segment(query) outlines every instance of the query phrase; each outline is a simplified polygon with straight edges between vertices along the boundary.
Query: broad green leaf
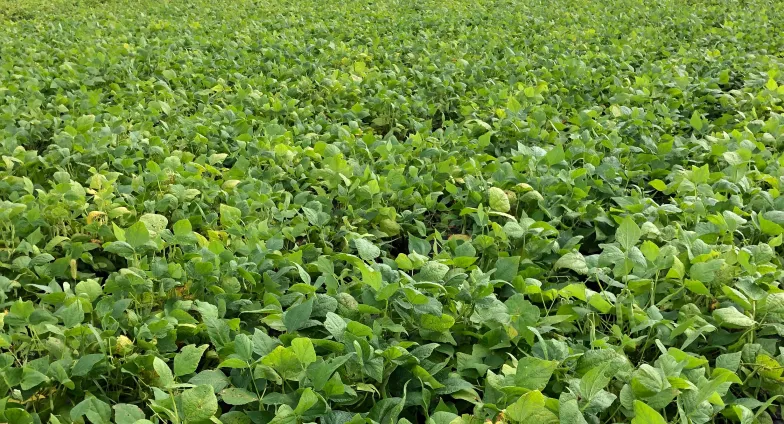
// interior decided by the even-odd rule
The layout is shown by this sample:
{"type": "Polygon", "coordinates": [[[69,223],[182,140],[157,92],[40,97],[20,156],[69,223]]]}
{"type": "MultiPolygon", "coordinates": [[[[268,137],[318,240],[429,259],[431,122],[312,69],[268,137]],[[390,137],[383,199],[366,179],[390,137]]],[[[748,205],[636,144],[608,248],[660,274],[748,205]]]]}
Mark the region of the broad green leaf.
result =
{"type": "Polygon", "coordinates": [[[339,341],[343,339],[343,335],[347,327],[347,325],[344,319],[338,315],[332,312],[328,312],[325,319],[324,326],[335,339],[339,341]]]}
{"type": "Polygon", "coordinates": [[[701,281],[688,279],[684,281],[684,286],[690,291],[696,294],[707,296],[711,295],[710,291],[701,281]]]}
{"type": "Polygon", "coordinates": [[[368,262],[372,262],[380,256],[381,250],[375,245],[371,242],[365,239],[361,238],[356,238],[354,242],[361,258],[368,262]]]}
{"type": "Polygon", "coordinates": [[[650,186],[659,191],[664,191],[667,189],[667,185],[662,180],[658,179],[655,179],[649,182],[650,186]]]}
{"type": "Polygon", "coordinates": [[[294,412],[297,415],[301,415],[311,408],[317,403],[319,399],[315,392],[310,388],[306,388],[301,395],[294,412]]]}
{"type": "Polygon", "coordinates": [[[631,387],[635,395],[643,397],[647,396],[651,396],[659,393],[667,387],[668,383],[662,371],[647,364],[642,364],[632,375],[631,387]]]}
{"type": "Polygon", "coordinates": [[[545,398],[540,391],[534,390],[525,394],[507,408],[507,414],[510,419],[522,423],[536,423],[541,424],[558,423],[559,421],[556,415],[545,407],[545,398]]]}
{"type": "Polygon", "coordinates": [[[562,145],[558,144],[549,150],[545,156],[546,162],[551,166],[557,164],[561,162],[565,159],[565,153],[562,145]]]}
{"type": "Polygon", "coordinates": [[[588,274],[588,268],[585,259],[581,253],[577,252],[569,252],[557,260],[554,265],[554,269],[559,269],[563,268],[572,270],[580,274],[588,274]]]}
{"type": "Polygon", "coordinates": [[[606,361],[589,370],[580,380],[580,392],[585,399],[590,400],[599,394],[609,383],[618,371],[618,366],[616,361],[606,361]]]}
{"type": "Polygon", "coordinates": [[[495,187],[491,187],[488,191],[489,205],[491,209],[496,211],[503,212],[510,212],[510,203],[509,199],[507,195],[501,188],[495,187]]]}
{"type": "Polygon", "coordinates": [[[244,389],[233,387],[224,389],[220,392],[221,400],[225,403],[231,405],[244,405],[258,400],[258,396],[250,391],[244,389]]]}
{"type": "Polygon", "coordinates": [[[292,408],[288,405],[285,404],[279,407],[274,418],[267,424],[295,424],[298,422],[297,417],[292,408]]]}
{"type": "Polygon", "coordinates": [[[532,390],[543,390],[547,384],[558,365],[558,361],[548,361],[533,357],[525,357],[519,360],[514,380],[516,386],[532,390]]]}
{"type": "Polygon", "coordinates": [[[90,396],[81,401],[72,408],[69,415],[70,415],[71,420],[76,421],[85,416],[92,424],[111,423],[112,410],[111,406],[107,403],[95,397],[90,396]]]}
{"type": "Polygon", "coordinates": [[[213,416],[218,411],[218,403],[212,387],[208,385],[203,385],[188,389],[182,392],[180,400],[182,408],[180,412],[186,421],[199,421],[206,420],[213,416]]]}
{"type": "Polygon", "coordinates": [[[280,374],[283,379],[294,379],[302,370],[302,366],[299,360],[293,350],[282,346],[278,346],[261,360],[262,364],[271,367],[280,374]]]}
{"type": "Polygon", "coordinates": [[[428,261],[422,268],[419,275],[422,280],[425,281],[438,282],[442,280],[449,270],[448,266],[438,262],[432,261],[428,261]]]}
{"type": "Polygon", "coordinates": [[[749,328],[754,326],[755,322],[753,319],[742,313],[733,307],[727,307],[714,310],[712,314],[720,326],[728,328],[749,328]]]}
{"type": "Polygon", "coordinates": [[[667,424],[667,421],[655,410],[649,406],[638,400],[634,400],[634,411],[635,415],[631,422],[634,424],[667,424]]]}
{"type": "Polygon", "coordinates": [[[496,262],[495,265],[496,270],[494,276],[498,279],[509,282],[511,282],[518,273],[520,261],[521,258],[518,256],[513,256],[511,257],[499,257],[496,262]]]}
{"type": "Polygon", "coordinates": [[[44,374],[36,370],[26,366],[21,369],[23,370],[21,383],[20,386],[23,390],[29,390],[37,386],[42,383],[49,381],[49,378],[44,374]]]}
{"type": "Polygon", "coordinates": [[[563,424],[588,424],[579,408],[576,396],[570,393],[561,393],[559,400],[559,422],[563,424]]]}
{"type": "Polygon", "coordinates": [[[298,330],[304,326],[310,317],[313,307],[313,300],[311,299],[296,305],[288,309],[283,315],[283,322],[288,332],[293,332],[298,330]]]}
{"type": "Polygon", "coordinates": [[[144,222],[140,221],[133,225],[125,231],[126,242],[134,249],[138,249],[146,243],[150,241],[150,237],[149,232],[144,222]]]}
{"type": "Polygon", "coordinates": [[[705,262],[694,263],[689,270],[690,275],[696,280],[706,283],[712,282],[715,278],[716,272],[720,270],[724,262],[722,259],[716,259],[705,262]]]}
{"type": "Polygon", "coordinates": [[[174,384],[174,377],[171,370],[166,362],[156,356],[153,361],[153,367],[155,371],[158,376],[158,383],[159,387],[164,388],[168,388],[174,384]]]}
{"type": "Polygon", "coordinates": [[[192,227],[191,222],[187,219],[182,219],[173,224],[173,233],[177,236],[182,237],[190,235],[192,232],[192,227]]]}
{"type": "Polygon", "coordinates": [[[694,130],[699,131],[703,128],[703,122],[700,113],[696,110],[695,110],[692,115],[689,122],[691,126],[694,130]]]}
{"type": "Polygon", "coordinates": [[[181,352],[174,356],[174,376],[180,376],[190,374],[195,372],[203,354],[207,350],[209,346],[205,344],[200,346],[192,345],[188,345],[182,348],[181,352]]]}
{"type": "Polygon", "coordinates": [[[154,235],[158,235],[167,228],[168,224],[168,220],[165,216],[157,214],[148,214],[150,213],[142,215],[139,219],[139,221],[144,223],[149,232],[154,235]]]}
{"type": "Polygon", "coordinates": [[[716,359],[715,366],[718,368],[723,368],[729,370],[733,372],[737,372],[741,362],[741,358],[742,352],[736,352],[734,353],[730,353],[719,355],[716,359]]]}
{"type": "Polygon", "coordinates": [[[98,363],[106,357],[105,355],[101,354],[89,354],[80,357],[74,365],[70,373],[74,376],[84,376],[88,374],[98,363]]]}
{"type": "Polygon", "coordinates": [[[219,205],[220,219],[220,224],[224,227],[229,227],[239,223],[241,221],[242,215],[241,211],[238,208],[224,204],[219,205]]]}
{"type": "Polygon", "coordinates": [[[421,317],[420,322],[422,328],[428,330],[432,331],[441,332],[445,331],[452,327],[455,323],[455,319],[451,316],[447,314],[443,314],[440,316],[430,314],[426,314],[421,317]]]}
{"type": "Polygon", "coordinates": [[[616,239],[623,248],[627,252],[638,243],[642,235],[641,229],[630,216],[626,216],[616,231],[616,239]]]}
{"type": "Polygon", "coordinates": [[[303,365],[305,367],[314,362],[315,362],[317,357],[314,348],[313,344],[309,338],[297,338],[291,341],[291,346],[296,356],[303,365]]]}
{"type": "Polygon", "coordinates": [[[91,302],[95,300],[100,297],[103,291],[102,286],[97,281],[93,279],[81,281],[75,286],[75,294],[88,298],[91,302]]]}
{"type": "Polygon", "coordinates": [[[250,362],[252,360],[253,350],[253,343],[252,339],[248,336],[244,334],[239,334],[235,337],[234,344],[234,351],[238,358],[244,361],[250,362]]]}
{"type": "Polygon", "coordinates": [[[117,404],[111,407],[114,411],[114,422],[117,424],[133,424],[140,420],[145,420],[145,413],[138,406],[130,404],[117,404]]]}
{"type": "Polygon", "coordinates": [[[610,303],[599,294],[594,294],[588,299],[588,303],[602,313],[607,314],[613,309],[613,305],[610,303]]]}
{"type": "Polygon", "coordinates": [[[188,383],[199,386],[200,385],[210,385],[216,393],[222,390],[230,384],[229,380],[223,372],[217,369],[205,370],[200,372],[189,379],[188,383]]]}

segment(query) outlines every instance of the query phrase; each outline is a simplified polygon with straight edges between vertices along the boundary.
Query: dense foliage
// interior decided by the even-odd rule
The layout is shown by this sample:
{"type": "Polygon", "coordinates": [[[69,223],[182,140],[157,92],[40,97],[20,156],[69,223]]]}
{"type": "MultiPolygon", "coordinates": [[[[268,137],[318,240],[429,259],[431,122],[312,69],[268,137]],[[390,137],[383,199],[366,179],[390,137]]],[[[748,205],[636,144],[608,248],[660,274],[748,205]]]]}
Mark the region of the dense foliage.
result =
{"type": "Polygon", "coordinates": [[[21,423],[357,423],[554,423],[775,422],[784,396],[784,261],[784,155],[784,12],[777,1],[498,0],[278,1],[266,0],[0,1],[0,327],[0,422],[21,423]]]}

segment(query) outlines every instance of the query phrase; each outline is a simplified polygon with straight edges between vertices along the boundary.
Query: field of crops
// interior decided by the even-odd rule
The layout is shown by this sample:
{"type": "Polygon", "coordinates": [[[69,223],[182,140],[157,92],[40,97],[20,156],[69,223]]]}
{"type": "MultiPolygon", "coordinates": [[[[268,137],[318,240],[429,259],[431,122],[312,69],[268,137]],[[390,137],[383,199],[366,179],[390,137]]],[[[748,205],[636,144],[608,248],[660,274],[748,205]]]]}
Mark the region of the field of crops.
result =
{"type": "Polygon", "coordinates": [[[290,0],[0,0],[0,423],[222,423],[226,424],[373,423],[481,424],[485,422],[539,424],[779,423],[784,399],[784,285],[784,7],[780,1],[584,0],[290,0]]]}

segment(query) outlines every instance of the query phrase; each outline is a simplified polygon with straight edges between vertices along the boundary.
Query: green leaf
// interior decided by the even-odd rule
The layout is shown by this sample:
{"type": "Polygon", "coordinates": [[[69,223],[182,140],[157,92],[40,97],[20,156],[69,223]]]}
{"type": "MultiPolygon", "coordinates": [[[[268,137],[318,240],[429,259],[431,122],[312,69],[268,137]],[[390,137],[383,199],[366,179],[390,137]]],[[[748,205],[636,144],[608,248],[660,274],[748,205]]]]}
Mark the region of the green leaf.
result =
{"type": "Polygon", "coordinates": [[[660,370],[647,364],[643,364],[633,373],[631,385],[634,394],[638,396],[651,396],[661,392],[668,384],[664,375],[660,370]]]}
{"type": "Polygon", "coordinates": [[[235,410],[225,413],[221,414],[220,418],[221,424],[252,424],[251,418],[244,412],[235,410]]]}
{"type": "Polygon", "coordinates": [[[711,294],[708,288],[701,282],[697,280],[692,280],[688,279],[684,281],[684,286],[690,291],[697,294],[706,296],[710,296],[711,294]]]}
{"type": "Polygon", "coordinates": [[[249,366],[247,362],[239,358],[235,357],[230,357],[221,362],[218,366],[218,368],[242,369],[248,368],[249,366]]]}
{"type": "Polygon", "coordinates": [[[209,345],[205,344],[200,346],[192,345],[188,345],[182,348],[181,352],[174,356],[174,376],[181,376],[194,373],[198,367],[201,358],[204,352],[208,349],[209,345]]]}
{"type": "Polygon", "coordinates": [[[552,424],[559,423],[558,418],[555,414],[545,407],[545,398],[540,391],[534,390],[523,395],[515,402],[507,408],[507,415],[510,419],[521,423],[552,424]]]}
{"type": "Polygon", "coordinates": [[[521,104],[519,102],[514,96],[510,95],[507,100],[507,104],[506,108],[513,113],[516,113],[523,109],[522,108],[521,104]]]}
{"type": "Polygon", "coordinates": [[[557,144],[551,148],[547,153],[545,157],[547,164],[551,166],[557,164],[561,162],[565,159],[565,153],[562,145],[557,144]]]}
{"type": "Polygon", "coordinates": [[[445,277],[449,270],[449,268],[447,265],[434,261],[430,261],[425,263],[421,270],[419,274],[421,280],[424,281],[437,282],[441,281],[445,277]]]}
{"type": "Polygon", "coordinates": [[[489,205],[491,209],[497,211],[506,213],[510,211],[510,202],[508,197],[506,193],[500,188],[495,187],[491,187],[488,191],[489,205]]]}
{"type": "Polygon", "coordinates": [[[190,235],[192,232],[192,227],[191,222],[187,219],[182,219],[178,221],[173,225],[173,232],[175,236],[182,237],[190,235]]]}
{"type": "Polygon", "coordinates": [[[297,424],[297,417],[294,413],[293,409],[288,405],[282,405],[277,411],[275,417],[267,424],[297,424]]]}
{"type": "Polygon", "coordinates": [[[18,408],[8,408],[4,410],[5,420],[10,424],[32,424],[37,423],[28,412],[22,409],[18,408]]]}
{"type": "Polygon", "coordinates": [[[302,369],[301,363],[292,349],[285,348],[282,346],[278,346],[261,360],[262,364],[273,368],[285,379],[295,379],[302,369]]]}
{"type": "Polygon", "coordinates": [[[338,370],[342,365],[350,359],[352,355],[343,355],[343,356],[322,360],[318,359],[308,367],[307,375],[313,384],[314,389],[319,391],[323,389],[334,372],[338,370]]]}
{"type": "Polygon", "coordinates": [[[66,307],[62,308],[54,314],[59,317],[63,320],[63,325],[67,328],[72,328],[83,322],[85,317],[81,302],[77,301],[72,303],[66,307]]]}
{"type": "Polygon", "coordinates": [[[232,388],[227,388],[221,391],[220,394],[222,401],[227,404],[236,406],[240,405],[244,405],[258,400],[258,396],[255,394],[247,390],[234,387],[230,387],[232,388]]]}
{"type": "Polygon", "coordinates": [[[317,357],[315,351],[313,344],[309,338],[297,338],[291,341],[291,346],[296,356],[303,365],[305,367],[314,362],[315,362],[317,357]]]}
{"type": "Polygon", "coordinates": [[[588,304],[589,304],[598,310],[602,313],[606,314],[613,310],[613,305],[610,303],[599,294],[598,293],[592,295],[588,300],[588,304]]]}
{"type": "Polygon", "coordinates": [[[168,224],[168,220],[165,216],[157,214],[152,214],[148,213],[143,215],[139,219],[139,221],[144,223],[146,227],[150,233],[157,236],[167,228],[168,224]]]}
{"type": "Polygon", "coordinates": [[[659,179],[655,179],[649,182],[650,186],[659,191],[666,191],[667,187],[666,183],[659,179]]]}
{"type": "Polygon", "coordinates": [[[253,349],[253,342],[251,338],[245,334],[239,334],[235,337],[234,344],[234,350],[236,355],[241,359],[248,362],[252,361],[253,349]]]}
{"type": "Polygon", "coordinates": [[[397,418],[402,411],[404,406],[405,400],[397,397],[391,397],[382,399],[374,404],[367,417],[375,422],[382,424],[393,424],[398,422],[397,418]]]}
{"type": "Polygon", "coordinates": [[[288,332],[293,332],[298,330],[304,326],[309,319],[313,308],[313,298],[290,308],[283,314],[283,322],[288,332]]]}
{"type": "Polygon", "coordinates": [[[588,274],[588,268],[585,259],[581,253],[577,252],[570,252],[559,258],[556,262],[553,267],[553,269],[560,269],[564,268],[572,270],[580,274],[588,274]]]}
{"type": "Polygon", "coordinates": [[[496,262],[495,265],[496,270],[494,275],[497,279],[505,281],[510,282],[517,276],[521,257],[517,256],[513,256],[511,257],[499,257],[496,262]]]}
{"type": "Polygon", "coordinates": [[[180,412],[186,421],[200,421],[209,419],[218,411],[218,403],[212,387],[208,385],[202,385],[194,388],[188,389],[182,392],[181,397],[181,404],[182,408],[180,412]]]}
{"type": "Polygon", "coordinates": [[[728,328],[749,328],[754,326],[755,322],[753,319],[745,315],[732,306],[713,310],[713,316],[719,324],[720,326],[728,328]]]}
{"type": "Polygon", "coordinates": [[[693,129],[699,132],[703,127],[703,122],[700,115],[699,111],[695,110],[692,115],[689,122],[693,129]]]}
{"type": "Polygon", "coordinates": [[[36,370],[26,366],[23,369],[22,378],[20,386],[21,386],[22,390],[29,390],[37,386],[42,383],[49,381],[48,377],[42,373],[36,370]]]}
{"type": "Polygon", "coordinates": [[[220,222],[221,226],[226,227],[230,227],[240,222],[242,215],[240,209],[235,207],[224,204],[220,204],[219,208],[220,222]]]}
{"type": "Polygon", "coordinates": [[[117,404],[113,406],[115,418],[114,421],[117,424],[133,424],[140,420],[144,420],[146,418],[144,413],[137,405],[126,404],[117,404]]]}
{"type": "Polygon", "coordinates": [[[294,411],[295,415],[301,415],[303,414],[317,403],[319,399],[315,392],[310,388],[305,388],[302,394],[294,411]]]}
{"type": "Polygon", "coordinates": [[[338,315],[332,312],[327,312],[324,324],[325,327],[335,339],[339,341],[343,339],[343,335],[347,327],[347,325],[344,319],[338,315]]]}
{"type": "Polygon", "coordinates": [[[638,243],[642,235],[641,229],[630,216],[626,216],[620,225],[616,232],[616,239],[623,248],[627,252],[638,243]]]}
{"type": "Polygon", "coordinates": [[[126,242],[134,249],[138,249],[145,244],[150,241],[150,237],[149,232],[144,222],[140,221],[133,225],[125,231],[126,242]]]}
{"type": "Polygon", "coordinates": [[[126,258],[131,258],[135,252],[133,247],[129,243],[122,241],[114,241],[116,242],[111,242],[104,245],[104,251],[126,258]]]}
{"type": "Polygon", "coordinates": [[[715,275],[718,270],[720,270],[724,262],[722,259],[713,259],[713,260],[693,264],[689,270],[691,277],[699,281],[706,283],[710,283],[715,279],[715,275]]]}
{"type": "Polygon", "coordinates": [[[216,393],[219,392],[225,388],[231,383],[223,372],[217,369],[213,370],[205,370],[200,372],[191,378],[187,383],[199,386],[197,385],[210,385],[216,393]]]}
{"type": "Polygon", "coordinates": [[[605,361],[587,372],[580,380],[580,393],[585,399],[590,400],[597,396],[609,383],[618,370],[618,364],[614,361],[605,361]]]}
{"type": "Polygon", "coordinates": [[[369,267],[363,264],[360,264],[359,268],[362,275],[362,282],[377,291],[381,289],[382,281],[382,276],[380,272],[369,267]]]}
{"type": "Polygon", "coordinates": [[[547,384],[558,365],[558,361],[548,361],[533,357],[526,357],[519,360],[514,380],[516,386],[532,390],[543,390],[547,384]]]}
{"type": "Polygon", "coordinates": [[[421,328],[432,331],[441,332],[445,331],[452,327],[455,323],[455,319],[451,316],[447,314],[442,314],[441,316],[437,316],[430,314],[424,314],[421,318],[420,322],[421,328]]]}
{"type": "Polygon", "coordinates": [[[78,283],[75,288],[75,292],[77,295],[85,297],[91,301],[95,301],[97,298],[101,296],[103,292],[102,287],[96,280],[91,279],[85,280],[78,283]]]}
{"type": "Polygon", "coordinates": [[[579,408],[576,396],[570,393],[565,392],[560,394],[559,403],[559,420],[561,424],[588,424],[579,408]]]}
{"type": "Polygon", "coordinates": [[[20,299],[11,304],[10,313],[25,322],[33,313],[35,309],[33,302],[29,301],[23,301],[20,299]]]}
{"type": "Polygon", "coordinates": [[[111,423],[112,410],[111,406],[107,403],[95,397],[87,397],[71,409],[70,414],[69,414],[72,421],[76,421],[85,416],[91,423],[96,424],[111,423]]]}
{"type": "MultiPolygon", "coordinates": [[[[731,408],[738,418],[741,424],[753,424],[755,421],[755,414],[748,408],[742,405],[732,405],[731,408]]],[[[759,410],[763,410],[766,408],[762,408],[759,410]]]]}
{"type": "Polygon", "coordinates": [[[364,337],[373,337],[373,329],[359,322],[355,321],[350,321],[347,325],[347,330],[351,333],[357,336],[364,337]]]}
{"type": "Polygon", "coordinates": [[[736,352],[734,353],[730,353],[719,355],[716,359],[715,367],[719,368],[723,368],[735,372],[739,369],[741,361],[742,352],[736,352]]]}
{"type": "Polygon", "coordinates": [[[649,406],[638,400],[634,400],[634,409],[635,415],[631,422],[634,424],[667,424],[666,420],[655,410],[649,406]]]}
{"type": "Polygon", "coordinates": [[[91,371],[92,371],[96,364],[105,358],[106,356],[102,354],[89,354],[80,357],[71,370],[71,374],[74,376],[83,376],[87,375],[91,371]]]}
{"type": "Polygon", "coordinates": [[[91,114],[86,115],[82,115],[76,119],[76,129],[81,132],[85,132],[90,129],[94,125],[96,117],[91,114]]]}
{"type": "Polygon", "coordinates": [[[359,253],[359,256],[366,261],[372,262],[379,257],[381,252],[380,249],[371,242],[365,239],[359,238],[353,240],[359,253]]]}
{"type": "Polygon", "coordinates": [[[158,386],[164,388],[168,388],[174,384],[174,377],[167,363],[161,359],[156,356],[153,361],[153,367],[155,371],[158,376],[158,386]]]}

